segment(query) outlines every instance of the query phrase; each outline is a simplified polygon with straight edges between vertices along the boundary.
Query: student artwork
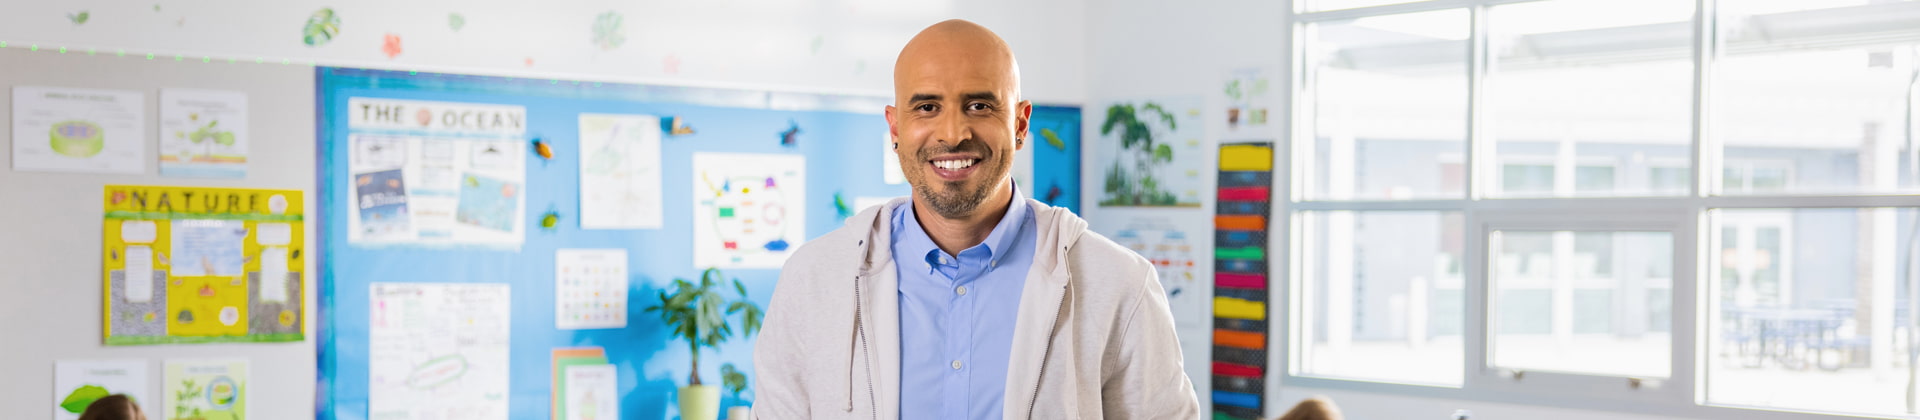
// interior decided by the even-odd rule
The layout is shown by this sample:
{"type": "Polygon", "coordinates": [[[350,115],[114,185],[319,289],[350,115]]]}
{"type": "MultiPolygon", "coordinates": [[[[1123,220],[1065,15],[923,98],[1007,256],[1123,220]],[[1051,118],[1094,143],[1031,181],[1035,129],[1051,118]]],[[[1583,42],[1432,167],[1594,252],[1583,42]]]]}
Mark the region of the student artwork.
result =
{"type": "Polygon", "coordinates": [[[371,283],[368,322],[368,418],[411,420],[445,419],[507,420],[511,290],[507,284],[371,283]]]}
{"type": "Polygon", "coordinates": [[[793,249],[804,240],[805,202],[805,158],[797,155],[695,153],[693,159],[694,266],[703,267],[738,268],[779,268],[793,249]]]}
{"type": "Polygon", "coordinates": [[[606,51],[615,49],[623,45],[626,39],[623,15],[612,11],[608,11],[597,15],[592,26],[592,40],[599,49],[606,51]]]}
{"type": "Polygon", "coordinates": [[[303,200],[301,191],[109,185],[104,190],[104,237],[105,345],[123,345],[223,342],[278,342],[303,340],[303,263],[299,256],[304,247],[303,200]]]}
{"type": "Polygon", "coordinates": [[[781,134],[781,146],[792,148],[797,146],[797,136],[802,132],[798,124],[790,119],[790,125],[788,129],[784,130],[781,134]]]}
{"type": "Polygon", "coordinates": [[[671,136],[688,135],[695,134],[694,129],[686,124],[686,119],[676,116],[660,118],[661,130],[671,136]]]}
{"type": "Polygon", "coordinates": [[[615,365],[609,364],[567,366],[564,369],[567,385],[564,401],[566,415],[563,420],[617,420],[622,418],[619,402],[620,394],[618,387],[618,371],[615,365]]]}
{"type": "Polygon", "coordinates": [[[1100,169],[1104,187],[1098,202],[1102,207],[1201,207],[1207,175],[1211,173],[1210,150],[1202,134],[1203,126],[1200,119],[1201,101],[1193,97],[1113,102],[1107,105],[1093,159],[1087,162],[1108,162],[1100,169]]]}
{"type": "Polygon", "coordinates": [[[72,172],[135,174],[144,172],[147,153],[145,138],[145,95],[137,91],[104,90],[30,86],[13,87],[12,162],[15,171],[72,172]]]}
{"type": "Polygon", "coordinates": [[[247,97],[244,92],[177,89],[163,89],[160,94],[160,174],[168,176],[230,178],[244,178],[246,174],[249,136],[247,97]]]}
{"type": "Polygon", "coordinates": [[[657,229],[662,227],[664,209],[661,152],[661,132],[653,128],[662,125],[653,115],[581,114],[578,118],[580,138],[580,221],[582,229],[657,229]]]}
{"type": "Polygon", "coordinates": [[[53,418],[57,420],[75,420],[96,400],[114,394],[126,395],[147,413],[149,418],[160,418],[151,414],[156,407],[151,407],[157,400],[150,398],[148,361],[141,359],[123,360],[56,360],[54,369],[53,418]]]}
{"type": "Polygon", "coordinates": [[[1270,117],[1270,111],[1277,101],[1272,81],[1275,77],[1268,69],[1257,67],[1230,70],[1227,74],[1223,83],[1221,92],[1224,96],[1224,135],[1240,138],[1266,138],[1271,137],[1274,125],[1270,117]]]}
{"type": "Polygon", "coordinates": [[[339,34],[341,20],[331,8],[323,8],[314,12],[306,22],[303,31],[303,41],[307,46],[314,47],[321,46],[329,42],[339,34]]]}
{"type": "Polygon", "coordinates": [[[357,245],[475,245],[517,248],[525,238],[525,168],[529,146],[525,142],[525,108],[517,106],[399,100],[375,98],[349,98],[348,103],[348,194],[356,203],[348,208],[348,242],[357,245]]]}
{"type": "Polygon", "coordinates": [[[248,409],[249,361],[242,359],[229,360],[167,360],[164,367],[161,418],[168,420],[244,420],[250,417],[248,409]]]}
{"type": "MultiPolygon", "coordinates": [[[[566,398],[571,394],[573,376],[568,375],[569,370],[575,367],[610,366],[604,350],[599,347],[581,347],[577,348],[557,348],[552,350],[551,383],[550,419],[565,419],[574,418],[570,411],[576,400],[566,398]]],[[[606,417],[613,420],[618,417],[606,417]]]]}
{"type": "Polygon", "coordinates": [[[533,149],[538,156],[545,160],[551,160],[553,157],[553,150],[550,142],[536,137],[532,142],[533,149]]]}
{"type": "Polygon", "coordinates": [[[1269,296],[1267,233],[1271,208],[1271,189],[1274,151],[1271,142],[1220,145],[1216,215],[1214,221],[1216,236],[1213,312],[1215,329],[1213,335],[1212,407],[1216,418],[1258,419],[1262,413],[1261,395],[1265,395],[1265,377],[1268,368],[1267,337],[1269,330],[1266,315],[1269,296]]]}

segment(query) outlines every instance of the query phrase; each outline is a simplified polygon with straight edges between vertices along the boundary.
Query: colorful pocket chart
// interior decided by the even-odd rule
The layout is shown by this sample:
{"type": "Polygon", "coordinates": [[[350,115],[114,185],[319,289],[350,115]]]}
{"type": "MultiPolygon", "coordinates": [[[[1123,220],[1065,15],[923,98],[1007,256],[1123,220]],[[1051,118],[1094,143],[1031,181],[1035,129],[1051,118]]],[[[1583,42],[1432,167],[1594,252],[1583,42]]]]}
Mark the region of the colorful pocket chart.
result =
{"type": "Polygon", "coordinates": [[[1214,419],[1258,419],[1262,413],[1267,360],[1269,283],[1267,234],[1271,221],[1273,150],[1271,143],[1242,143],[1221,145],[1215,224],[1214,320],[1212,379],[1212,410],[1214,419]]]}

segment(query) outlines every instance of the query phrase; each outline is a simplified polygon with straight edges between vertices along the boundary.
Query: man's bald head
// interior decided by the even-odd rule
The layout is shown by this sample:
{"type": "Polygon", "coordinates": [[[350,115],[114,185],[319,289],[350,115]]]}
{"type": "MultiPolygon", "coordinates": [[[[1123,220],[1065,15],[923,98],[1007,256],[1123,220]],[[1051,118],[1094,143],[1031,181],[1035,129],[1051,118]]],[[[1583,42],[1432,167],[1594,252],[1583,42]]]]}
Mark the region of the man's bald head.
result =
{"type": "Polygon", "coordinates": [[[1015,57],[1006,42],[985,27],[962,20],[947,20],[919,32],[901,51],[895,66],[896,103],[885,110],[903,171],[915,190],[917,209],[931,209],[941,218],[958,221],[975,221],[1002,212],[1012,196],[1010,174],[1014,153],[1023,147],[1032,105],[1020,99],[1019,76],[1015,57]]]}
{"type": "Polygon", "coordinates": [[[1009,87],[1014,97],[1009,99],[1018,100],[1020,79],[1017,61],[1007,43],[988,28],[966,20],[953,19],[940,22],[926,28],[909,41],[897,58],[894,68],[894,79],[898,101],[903,101],[913,93],[907,92],[910,82],[933,75],[944,75],[963,69],[972,76],[999,79],[1009,87]]]}

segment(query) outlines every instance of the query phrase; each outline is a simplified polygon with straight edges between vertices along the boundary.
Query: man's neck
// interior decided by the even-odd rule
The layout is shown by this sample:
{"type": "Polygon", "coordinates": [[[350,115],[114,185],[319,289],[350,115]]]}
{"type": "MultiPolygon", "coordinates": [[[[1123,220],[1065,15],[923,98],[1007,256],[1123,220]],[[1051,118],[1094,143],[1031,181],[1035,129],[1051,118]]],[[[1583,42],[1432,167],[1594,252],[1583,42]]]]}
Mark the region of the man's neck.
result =
{"type": "Polygon", "coordinates": [[[913,195],[914,204],[912,208],[921,227],[937,245],[941,249],[949,255],[957,255],[964,250],[980,244],[989,236],[1010,207],[1013,194],[1011,183],[1001,185],[973,214],[954,219],[950,219],[930,210],[918,194],[913,195]]]}

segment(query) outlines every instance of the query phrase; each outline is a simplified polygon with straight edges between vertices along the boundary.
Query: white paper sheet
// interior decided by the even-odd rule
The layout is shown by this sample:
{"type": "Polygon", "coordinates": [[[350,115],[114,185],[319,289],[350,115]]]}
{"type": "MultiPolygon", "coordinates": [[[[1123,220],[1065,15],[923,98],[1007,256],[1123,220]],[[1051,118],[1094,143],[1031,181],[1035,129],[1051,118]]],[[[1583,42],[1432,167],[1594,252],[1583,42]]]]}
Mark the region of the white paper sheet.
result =
{"type": "Polygon", "coordinates": [[[473,419],[478,420],[505,420],[508,415],[509,362],[511,291],[507,284],[374,283],[370,286],[368,419],[417,420],[473,419]]]}
{"type": "Polygon", "coordinates": [[[141,303],[152,301],[154,291],[153,284],[153,252],[150,246],[129,246],[125,249],[124,264],[124,275],[126,299],[128,302],[141,303]]]}
{"type": "Polygon", "coordinates": [[[659,117],[644,115],[580,114],[579,119],[580,140],[578,154],[580,169],[581,229],[659,229],[662,225],[662,180],[660,148],[661,138],[659,117]]]}
{"type": "MultiPolygon", "coordinates": [[[[148,419],[157,419],[158,400],[151,398],[148,361],[141,359],[124,360],[61,360],[54,362],[53,419],[58,420],[77,420],[80,413],[61,406],[69,397],[84,400],[101,392],[108,394],[125,394],[138,403],[148,419]],[[100,390],[86,389],[82,387],[96,387],[100,390]]],[[[86,407],[75,404],[82,413],[86,407]]]]}
{"type": "Polygon", "coordinates": [[[105,90],[32,86],[13,87],[12,165],[15,171],[120,173],[137,174],[145,172],[146,157],[144,93],[136,91],[105,90]]]}
{"type": "Polygon", "coordinates": [[[628,279],[627,249],[558,249],[556,253],[555,269],[556,325],[558,329],[584,329],[623,328],[627,325],[628,279]]]}
{"type": "Polygon", "coordinates": [[[565,401],[567,405],[566,420],[601,420],[622,418],[619,403],[618,372],[614,364],[580,365],[565,367],[567,386],[565,401]]]}
{"type": "Polygon", "coordinates": [[[263,302],[285,302],[289,300],[288,285],[286,279],[289,272],[289,249],[282,247],[272,246],[261,249],[260,261],[261,285],[258,298],[263,302]]]}
{"type": "Polygon", "coordinates": [[[797,155],[697,153],[693,156],[692,194],[695,266],[729,268],[780,268],[791,252],[803,242],[805,217],[805,158],[797,155]]]}
{"type": "Polygon", "coordinates": [[[247,95],[243,92],[182,89],[163,89],[160,93],[160,174],[167,176],[229,178],[244,178],[246,174],[249,140],[247,95]]]}

